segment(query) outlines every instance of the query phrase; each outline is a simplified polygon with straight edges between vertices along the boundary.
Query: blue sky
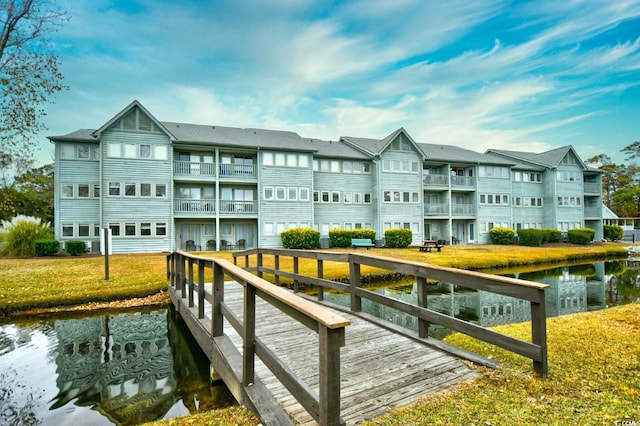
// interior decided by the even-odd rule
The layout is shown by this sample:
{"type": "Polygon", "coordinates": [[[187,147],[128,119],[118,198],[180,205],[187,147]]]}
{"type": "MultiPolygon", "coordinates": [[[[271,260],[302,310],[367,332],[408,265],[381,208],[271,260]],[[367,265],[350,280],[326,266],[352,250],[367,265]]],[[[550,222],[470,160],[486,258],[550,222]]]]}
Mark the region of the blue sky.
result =
{"type": "Polygon", "coordinates": [[[300,0],[169,1],[165,0],[116,1],[102,0],[60,0],[72,19],[55,36],[54,43],[69,90],[56,95],[54,104],[48,106],[40,156],[43,162],[52,162],[52,146],[44,136],[65,134],[80,128],[98,128],[136,98],[160,120],[229,126],[292,130],[303,136],[334,140],[342,136],[381,138],[403,126],[417,142],[451,144],[481,152],[493,148],[539,152],[571,144],[584,159],[603,152],[619,163],[626,161],[619,150],[640,138],[640,0],[593,1],[409,0],[304,1],[300,0]]]}

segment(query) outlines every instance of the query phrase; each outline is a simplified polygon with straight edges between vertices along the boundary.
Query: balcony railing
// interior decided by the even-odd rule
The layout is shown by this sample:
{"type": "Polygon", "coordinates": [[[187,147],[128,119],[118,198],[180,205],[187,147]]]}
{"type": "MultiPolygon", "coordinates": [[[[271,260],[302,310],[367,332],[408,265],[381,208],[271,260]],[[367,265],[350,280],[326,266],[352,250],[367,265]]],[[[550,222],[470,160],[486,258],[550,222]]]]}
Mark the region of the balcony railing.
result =
{"type": "Polygon", "coordinates": [[[601,208],[595,207],[585,207],[584,210],[584,214],[585,218],[600,218],[601,214],[601,208]]]}
{"type": "Polygon", "coordinates": [[[211,177],[215,176],[215,165],[212,163],[207,163],[184,161],[174,161],[174,176],[193,176],[195,177],[200,176],[211,177]]]}
{"type": "Polygon", "coordinates": [[[601,187],[599,183],[588,182],[584,182],[584,193],[600,194],[601,192],[601,187]]]}
{"type": "MultiPolygon", "coordinates": [[[[178,177],[216,177],[216,165],[212,163],[207,163],[184,161],[174,161],[174,175],[178,177]]],[[[257,169],[256,165],[248,164],[221,164],[218,166],[219,176],[222,179],[255,179],[257,176],[257,169]]]]}
{"type": "Polygon", "coordinates": [[[234,214],[238,215],[247,214],[257,214],[257,201],[237,201],[222,200],[220,203],[220,214],[234,214]]]}
{"type": "Polygon", "coordinates": [[[452,187],[461,188],[467,188],[471,189],[475,187],[475,177],[465,176],[453,176],[452,175],[451,180],[452,187]]]}
{"type": "Polygon", "coordinates": [[[436,216],[448,215],[449,213],[449,208],[448,204],[444,203],[445,204],[425,204],[424,207],[424,211],[425,215],[432,216],[436,216]]]}
{"type": "Polygon", "coordinates": [[[475,215],[475,205],[473,204],[453,204],[452,207],[452,215],[455,216],[471,216],[475,215]]]}
{"type": "Polygon", "coordinates": [[[250,164],[219,164],[220,172],[220,179],[229,178],[254,179],[257,177],[256,171],[256,165],[250,164]]]}
{"type": "Polygon", "coordinates": [[[448,175],[429,174],[425,174],[424,176],[423,174],[423,185],[428,186],[447,186],[448,184],[448,175]]]}
{"type": "Polygon", "coordinates": [[[174,200],[174,213],[187,213],[197,215],[205,215],[215,213],[216,204],[214,199],[183,199],[179,198],[174,200]]]}

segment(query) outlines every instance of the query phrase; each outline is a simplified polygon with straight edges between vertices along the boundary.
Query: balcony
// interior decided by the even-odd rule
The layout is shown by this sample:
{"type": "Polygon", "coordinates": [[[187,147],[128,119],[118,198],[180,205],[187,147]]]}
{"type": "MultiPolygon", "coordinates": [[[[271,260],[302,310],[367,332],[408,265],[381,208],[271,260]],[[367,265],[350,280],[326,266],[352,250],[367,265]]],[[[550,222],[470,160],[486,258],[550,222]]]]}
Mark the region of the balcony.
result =
{"type": "Polygon", "coordinates": [[[215,177],[215,165],[212,163],[207,163],[184,161],[174,161],[174,176],[179,177],[215,177]]]}
{"type": "Polygon", "coordinates": [[[442,204],[424,204],[424,212],[425,216],[448,216],[449,212],[449,207],[447,203],[442,204]]]}
{"type": "Polygon", "coordinates": [[[471,190],[475,189],[475,177],[467,176],[451,176],[451,184],[452,188],[457,189],[466,189],[471,190]]]}
{"type": "MultiPolygon", "coordinates": [[[[216,178],[216,165],[213,163],[207,163],[184,161],[174,161],[174,176],[177,178],[216,178]]],[[[255,181],[257,176],[257,169],[256,165],[250,164],[221,164],[218,166],[220,179],[247,180],[255,181]]]]}
{"type": "Polygon", "coordinates": [[[601,195],[601,185],[598,183],[588,182],[584,182],[584,193],[586,194],[590,194],[601,195]]]}
{"type": "Polygon", "coordinates": [[[255,180],[257,176],[256,170],[257,170],[256,165],[250,164],[219,164],[220,172],[220,179],[242,179],[255,180]]]}
{"type": "Polygon", "coordinates": [[[215,214],[216,204],[214,199],[184,199],[178,198],[174,200],[174,214],[185,214],[189,216],[203,216],[215,214]]]}
{"type": "Polygon", "coordinates": [[[585,207],[584,210],[584,217],[587,218],[593,218],[600,219],[602,213],[602,209],[599,207],[585,207]]]}
{"type": "Polygon", "coordinates": [[[448,175],[428,174],[423,174],[423,185],[427,186],[448,187],[448,175]]]}
{"type": "Polygon", "coordinates": [[[453,204],[452,207],[452,215],[453,217],[462,216],[474,216],[475,218],[475,205],[473,204],[453,204]]]}
{"type": "Polygon", "coordinates": [[[231,215],[256,215],[258,211],[257,208],[257,201],[239,201],[222,200],[220,203],[220,214],[231,215]]]}

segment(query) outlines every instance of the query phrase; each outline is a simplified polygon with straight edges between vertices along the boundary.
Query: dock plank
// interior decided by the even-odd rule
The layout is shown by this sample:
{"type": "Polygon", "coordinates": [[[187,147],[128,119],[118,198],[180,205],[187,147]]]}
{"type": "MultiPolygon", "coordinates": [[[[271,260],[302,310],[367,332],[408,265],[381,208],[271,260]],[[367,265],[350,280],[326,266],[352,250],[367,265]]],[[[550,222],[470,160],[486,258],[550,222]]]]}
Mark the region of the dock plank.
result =
{"type": "MultiPolygon", "coordinates": [[[[380,327],[355,315],[339,312],[352,323],[346,328],[345,345],[341,350],[341,414],[347,425],[354,425],[383,415],[389,410],[415,403],[421,398],[478,376],[476,372],[457,358],[445,352],[424,345],[414,340],[380,327]]],[[[316,333],[260,299],[256,303],[256,335],[300,378],[314,391],[318,393],[318,342],[316,333]]],[[[312,418],[258,358],[255,367],[256,374],[267,390],[271,393],[296,425],[316,425],[312,418]]],[[[225,302],[235,314],[242,318],[242,286],[234,282],[226,282],[225,287],[225,302]]],[[[238,349],[242,352],[242,339],[225,319],[224,332],[238,349]]],[[[207,303],[205,307],[206,315],[211,316],[211,305],[207,303]]]]}

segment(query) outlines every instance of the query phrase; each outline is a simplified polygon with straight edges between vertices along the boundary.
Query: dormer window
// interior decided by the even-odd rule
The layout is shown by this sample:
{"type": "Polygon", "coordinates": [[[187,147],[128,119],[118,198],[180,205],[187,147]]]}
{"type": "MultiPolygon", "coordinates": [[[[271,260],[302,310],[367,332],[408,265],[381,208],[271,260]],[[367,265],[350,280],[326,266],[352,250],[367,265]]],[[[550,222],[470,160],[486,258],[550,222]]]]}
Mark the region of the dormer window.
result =
{"type": "Polygon", "coordinates": [[[155,125],[152,119],[139,108],[135,107],[123,116],[120,120],[115,123],[113,127],[117,129],[131,131],[156,132],[160,131],[155,125]]]}

